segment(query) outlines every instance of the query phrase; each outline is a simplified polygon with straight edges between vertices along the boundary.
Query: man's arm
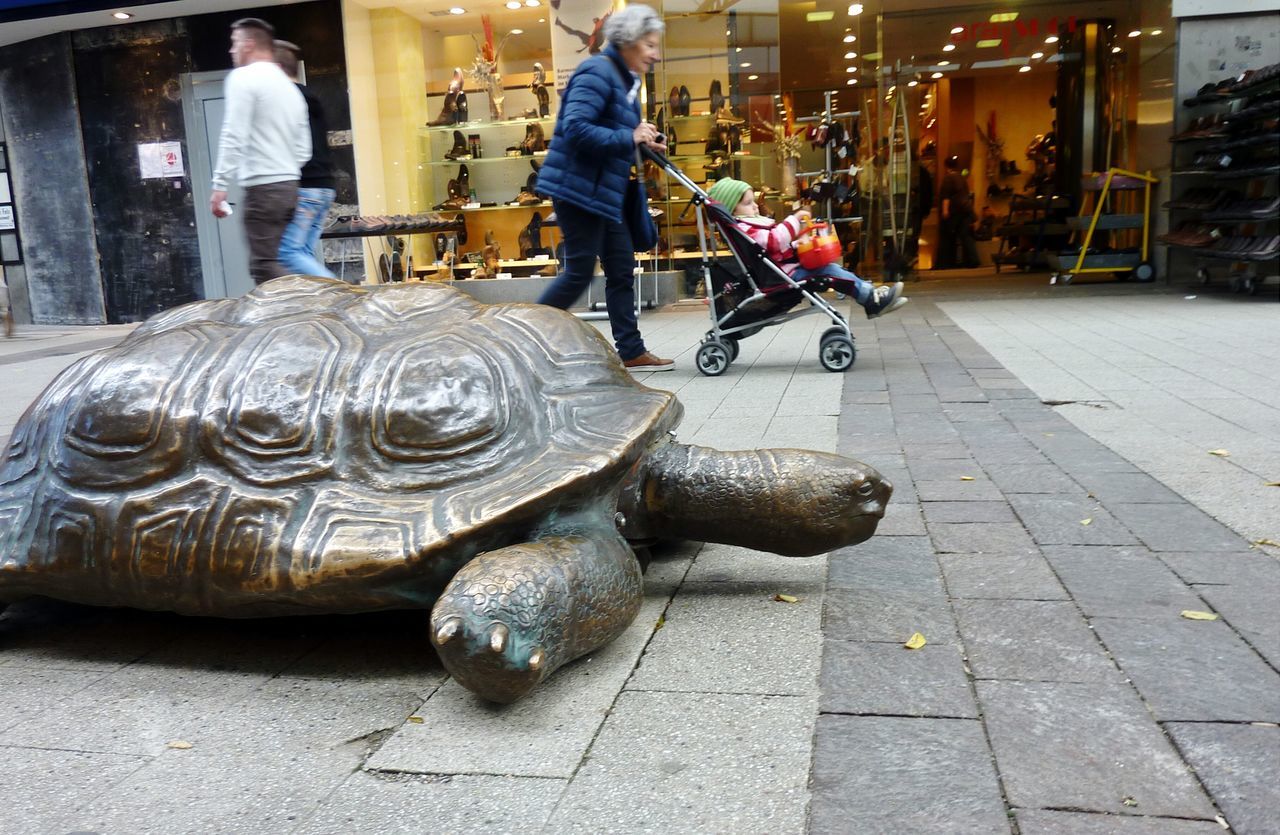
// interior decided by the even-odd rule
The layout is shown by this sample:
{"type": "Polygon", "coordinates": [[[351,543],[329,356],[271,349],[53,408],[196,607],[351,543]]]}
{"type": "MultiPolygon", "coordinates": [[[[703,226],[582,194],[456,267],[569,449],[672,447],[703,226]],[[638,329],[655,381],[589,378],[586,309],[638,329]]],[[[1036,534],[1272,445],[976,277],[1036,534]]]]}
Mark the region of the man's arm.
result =
{"type": "Polygon", "coordinates": [[[226,191],[231,178],[239,168],[249,136],[252,114],[252,97],[234,71],[227,78],[224,84],[224,95],[225,107],[219,142],[218,159],[212,179],[211,211],[217,217],[227,216],[220,206],[226,197],[226,191]]]}

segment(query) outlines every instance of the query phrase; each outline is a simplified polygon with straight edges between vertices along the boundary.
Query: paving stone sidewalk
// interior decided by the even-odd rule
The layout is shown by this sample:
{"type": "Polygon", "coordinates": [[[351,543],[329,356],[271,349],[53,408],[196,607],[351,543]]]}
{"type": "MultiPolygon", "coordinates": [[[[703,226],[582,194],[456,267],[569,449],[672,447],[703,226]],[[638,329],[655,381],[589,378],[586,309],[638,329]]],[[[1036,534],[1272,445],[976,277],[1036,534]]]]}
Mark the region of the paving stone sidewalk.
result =
{"type": "MultiPolygon", "coordinates": [[[[743,341],[741,359],[720,379],[694,373],[691,352],[706,323],[703,311],[646,314],[641,325],[652,349],[678,358],[680,368],[645,380],[678,392],[687,411],[680,440],[728,448],[789,445],[844,451],[880,468],[897,487],[888,515],[871,542],[824,557],[790,561],[744,549],[686,544],[656,552],[646,570],[646,601],[634,625],[614,645],[558,672],[542,691],[510,709],[482,705],[446,677],[428,650],[421,613],[237,622],[27,602],[0,617],[0,796],[13,799],[5,828],[18,832],[817,832],[1201,833],[1275,831],[1280,815],[1280,574],[1276,558],[1240,535],[1240,519],[1261,526],[1257,512],[1224,518],[1203,495],[1190,495],[1093,436],[1068,406],[1052,406],[1050,363],[1021,367],[1018,358],[1057,356],[1057,344],[1039,342],[1032,323],[1098,299],[1082,286],[1059,298],[1007,298],[995,306],[912,285],[913,304],[873,323],[854,317],[860,354],[852,374],[829,375],[815,361],[823,321],[811,316],[743,341]],[[1213,611],[1217,621],[1187,621],[1182,610],[1213,611]],[[920,651],[901,647],[914,631],[929,641],[920,651]]],[[[0,371],[22,371],[14,390],[35,392],[74,355],[74,334],[39,350],[0,355],[0,371]]],[[[1268,446],[1232,437],[1234,467],[1264,471],[1268,446]]],[[[1153,336],[1174,297],[1147,293],[1116,302],[1121,309],[1147,304],[1153,336]]],[[[1252,320],[1263,307],[1222,307],[1224,328],[1252,320]]],[[[1252,432],[1265,437],[1272,412],[1251,410],[1252,432]]],[[[12,422],[22,407],[6,400],[0,412],[12,422]]],[[[1195,404],[1195,387],[1182,386],[1178,397],[1195,404]]]]}

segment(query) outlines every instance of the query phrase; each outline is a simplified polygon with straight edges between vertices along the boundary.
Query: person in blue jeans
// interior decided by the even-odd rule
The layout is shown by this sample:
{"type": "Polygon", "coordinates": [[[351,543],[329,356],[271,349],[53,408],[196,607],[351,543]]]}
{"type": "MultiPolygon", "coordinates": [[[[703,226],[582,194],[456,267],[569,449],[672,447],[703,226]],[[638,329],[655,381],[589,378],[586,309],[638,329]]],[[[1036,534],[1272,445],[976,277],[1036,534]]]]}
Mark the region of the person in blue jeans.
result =
{"type": "Polygon", "coordinates": [[[566,310],[583,294],[592,278],[597,257],[604,271],[606,304],[616,347],[625,367],[635,372],[672,370],[674,361],[657,357],[646,348],[638,327],[634,290],[634,251],[631,232],[623,218],[624,197],[639,144],[664,152],[656,126],[641,119],[638,97],[642,78],[659,59],[659,42],[665,24],[653,9],[635,3],[611,15],[603,28],[608,44],[602,52],[581,63],[568,82],[546,160],[539,173],[535,191],[551,198],[563,240],[562,272],[550,283],[538,302],[566,310]]]}
{"type": "Polygon", "coordinates": [[[285,73],[297,86],[307,104],[312,140],[312,157],[302,168],[294,214],[281,239],[278,260],[292,273],[333,278],[337,277],[325,266],[320,247],[320,236],[326,224],[328,211],[336,196],[335,184],[327,141],[327,124],[322,107],[317,97],[298,82],[299,46],[287,41],[275,40],[274,45],[275,59],[285,73]]]}

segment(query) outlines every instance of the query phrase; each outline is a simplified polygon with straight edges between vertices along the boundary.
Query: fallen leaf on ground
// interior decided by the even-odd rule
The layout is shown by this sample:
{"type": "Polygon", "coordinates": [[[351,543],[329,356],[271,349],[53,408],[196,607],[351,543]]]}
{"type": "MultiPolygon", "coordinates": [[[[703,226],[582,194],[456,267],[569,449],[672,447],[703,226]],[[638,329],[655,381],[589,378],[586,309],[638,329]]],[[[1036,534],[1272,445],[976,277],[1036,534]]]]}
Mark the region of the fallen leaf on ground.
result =
{"type": "Polygon", "coordinates": [[[1268,482],[1263,486],[1272,487],[1280,487],[1280,481],[1273,482],[1268,482]]]}
{"type": "Polygon", "coordinates": [[[1217,449],[1213,450],[1209,450],[1209,454],[1221,457],[1229,457],[1230,455],[1229,451],[1222,449],[1217,449]]]}
{"type": "Polygon", "coordinates": [[[1218,619],[1218,615],[1213,613],[1194,610],[1183,610],[1180,614],[1185,619],[1209,621],[1213,621],[1218,619]]]}
{"type": "Polygon", "coordinates": [[[184,750],[193,748],[193,744],[184,740],[173,740],[167,743],[166,747],[173,749],[184,750]]]}
{"type": "Polygon", "coordinates": [[[924,636],[918,632],[914,632],[905,643],[904,647],[912,650],[921,648],[926,645],[927,642],[924,636]]]}
{"type": "Polygon", "coordinates": [[[665,621],[665,615],[661,615],[655,625],[655,631],[664,627],[665,621]]]}
{"type": "Polygon", "coordinates": [[[1125,796],[1122,800],[1123,805],[1130,807],[1134,807],[1138,805],[1136,799],[1131,796],[1125,796]]]}
{"type": "Polygon", "coordinates": [[[773,600],[777,602],[792,603],[798,603],[799,598],[791,595],[779,593],[774,596],[773,600]]]}
{"type": "Polygon", "coordinates": [[[1262,539],[1254,540],[1253,544],[1257,545],[1261,545],[1275,547],[1280,547],[1280,543],[1270,539],[1264,538],[1262,539]]]}
{"type": "Polygon", "coordinates": [[[1090,518],[1086,518],[1081,520],[1081,524],[1086,526],[1091,524],[1093,520],[1092,520],[1091,516],[1090,518]]]}
{"type": "Polygon", "coordinates": [[[970,476],[961,476],[960,479],[962,481],[975,481],[974,477],[970,476]]]}
{"type": "Polygon", "coordinates": [[[413,715],[408,717],[407,720],[409,723],[418,724],[424,724],[424,718],[420,716],[413,715]]]}

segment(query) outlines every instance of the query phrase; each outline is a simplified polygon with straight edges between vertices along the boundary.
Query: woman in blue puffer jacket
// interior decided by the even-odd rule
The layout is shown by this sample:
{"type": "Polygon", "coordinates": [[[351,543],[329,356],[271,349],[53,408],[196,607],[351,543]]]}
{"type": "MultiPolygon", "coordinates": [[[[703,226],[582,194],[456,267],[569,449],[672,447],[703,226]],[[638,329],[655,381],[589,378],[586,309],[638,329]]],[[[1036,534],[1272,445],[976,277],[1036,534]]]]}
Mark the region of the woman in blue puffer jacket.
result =
{"type": "Polygon", "coordinates": [[[538,176],[537,191],[551,198],[565,245],[562,268],[538,302],[567,310],[582,294],[591,280],[598,257],[605,273],[606,304],[617,351],[626,366],[635,371],[672,370],[674,363],[649,353],[639,332],[634,298],[634,253],[631,233],[623,217],[624,199],[638,144],[663,152],[655,125],[642,120],[638,97],[644,74],[660,59],[660,36],[665,25],[656,13],[645,5],[631,5],[609,17],[603,30],[608,43],[603,52],[584,61],[571,76],[563,96],[549,152],[538,176]]]}

